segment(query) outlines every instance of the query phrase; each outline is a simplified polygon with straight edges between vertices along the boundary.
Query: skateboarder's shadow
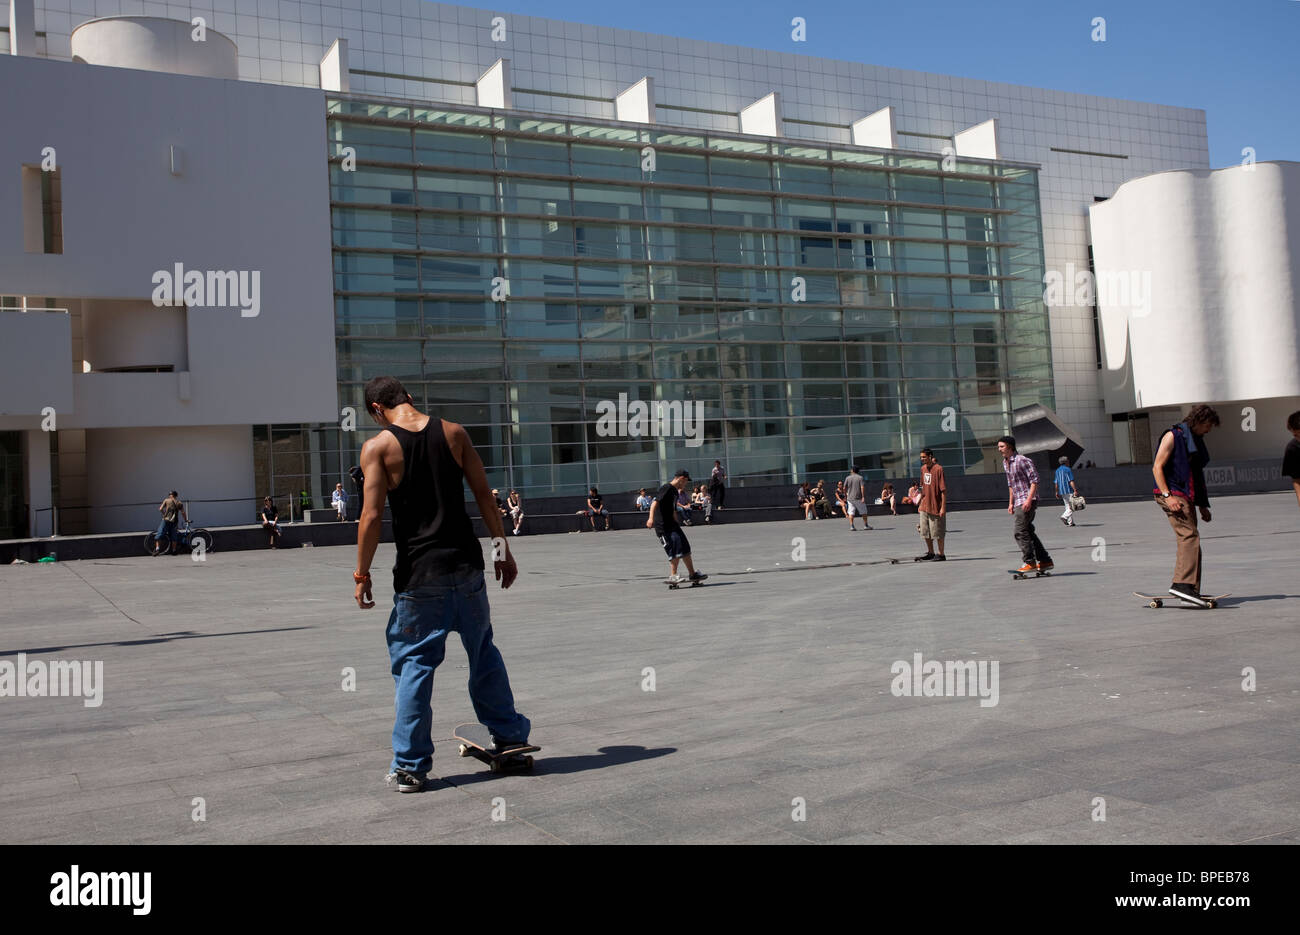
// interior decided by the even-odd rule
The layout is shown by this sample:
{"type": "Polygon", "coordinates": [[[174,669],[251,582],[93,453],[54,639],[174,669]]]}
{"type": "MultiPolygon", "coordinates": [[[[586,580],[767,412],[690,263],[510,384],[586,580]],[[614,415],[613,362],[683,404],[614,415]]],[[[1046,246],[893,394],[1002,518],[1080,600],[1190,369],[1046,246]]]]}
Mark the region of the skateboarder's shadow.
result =
{"type": "MultiPolygon", "coordinates": [[[[598,754],[571,756],[537,756],[532,771],[516,774],[524,776],[574,773],[614,766],[660,757],[677,752],[677,747],[649,748],[631,745],[600,747],[598,754]]],[[[498,775],[485,771],[464,775],[443,777],[444,781],[457,785],[473,782],[498,779],[498,775]]]]}

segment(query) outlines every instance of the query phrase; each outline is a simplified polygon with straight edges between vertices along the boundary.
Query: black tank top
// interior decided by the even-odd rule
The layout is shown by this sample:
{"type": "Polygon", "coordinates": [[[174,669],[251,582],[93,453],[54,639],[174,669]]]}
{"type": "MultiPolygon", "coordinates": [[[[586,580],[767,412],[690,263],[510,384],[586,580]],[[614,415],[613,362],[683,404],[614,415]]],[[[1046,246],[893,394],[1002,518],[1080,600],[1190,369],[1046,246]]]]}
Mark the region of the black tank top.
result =
{"type": "Polygon", "coordinates": [[[394,425],[385,426],[397,439],[403,452],[404,468],[402,480],[388,495],[398,559],[394,567],[394,590],[400,592],[419,586],[466,565],[480,570],[484,569],[483,553],[464,505],[464,473],[456,461],[444,436],[440,418],[432,414],[424,430],[416,433],[394,425]]]}

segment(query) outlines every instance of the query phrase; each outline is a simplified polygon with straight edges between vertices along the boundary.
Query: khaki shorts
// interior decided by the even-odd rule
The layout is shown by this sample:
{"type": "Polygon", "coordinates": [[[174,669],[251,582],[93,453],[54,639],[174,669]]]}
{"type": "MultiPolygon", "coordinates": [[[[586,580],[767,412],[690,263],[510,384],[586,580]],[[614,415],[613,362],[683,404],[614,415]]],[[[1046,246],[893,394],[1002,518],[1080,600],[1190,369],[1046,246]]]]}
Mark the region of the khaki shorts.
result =
{"type": "Polygon", "coordinates": [[[946,530],[946,516],[919,512],[918,517],[918,529],[923,539],[944,539],[946,530]]]}

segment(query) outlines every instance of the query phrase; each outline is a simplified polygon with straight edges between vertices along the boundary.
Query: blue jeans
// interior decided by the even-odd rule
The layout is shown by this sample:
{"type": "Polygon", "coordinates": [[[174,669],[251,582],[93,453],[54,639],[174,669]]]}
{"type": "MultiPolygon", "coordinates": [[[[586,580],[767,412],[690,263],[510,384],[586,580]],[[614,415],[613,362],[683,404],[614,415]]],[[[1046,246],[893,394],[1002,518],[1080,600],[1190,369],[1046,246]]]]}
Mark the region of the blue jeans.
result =
{"type": "Polygon", "coordinates": [[[394,753],[392,768],[424,773],[431,769],[433,752],[431,704],[434,671],[444,658],[446,636],[451,629],[458,632],[469,659],[469,694],[478,720],[500,741],[527,742],[531,727],[530,721],[516,711],[506,669],[500,653],[493,642],[485,578],[482,570],[462,566],[457,572],[442,576],[431,583],[396,594],[387,630],[387,640],[396,693],[396,717],[392,737],[394,753]]]}
{"type": "Polygon", "coordinates": [[[160,522],[155,534],[156,548],[161,548],[164,539],[170,541],[172,548],[176,547],[178,540],[178,520],[174,520],[169,522],[164,519],[160,522]]]}

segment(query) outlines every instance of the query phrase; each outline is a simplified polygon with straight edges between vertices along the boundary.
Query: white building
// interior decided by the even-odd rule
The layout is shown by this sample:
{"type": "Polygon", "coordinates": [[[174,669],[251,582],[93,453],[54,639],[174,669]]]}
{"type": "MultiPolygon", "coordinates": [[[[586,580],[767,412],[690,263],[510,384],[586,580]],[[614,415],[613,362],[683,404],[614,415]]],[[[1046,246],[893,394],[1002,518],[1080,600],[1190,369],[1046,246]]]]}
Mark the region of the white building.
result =
{"type": "Polygon", "coordinates": [[[1277,458],[1287,416],[1300,408],[1300,162],[1269,162],[1216,170],[1170,171],[1125,182],[1110,200],[1090,208],[1102,336],[1103,388],[1107,412],[1126,418],[1116,422],[1116,445],[1125,460],[1150,460],[1151,443],[1195,401],[1214,405],[1224,424],[1210,443],[1211,451],[1237,458],[1277,458]]]}
{"type": "MultiPolygon", "coordinates": [[[[24,224],[0,227],[0,294],[15,302],[68,311],[0,317],[0,430],[22,431],[30,509],[48,504],[49,461],[39,428],[47,405],[58,413],[58,428],[85,431],[83,474],[61,443],[59,477],[65,489],[81,481],[90,504],[154,500],[176,485],[228,494],[232,504],[204,514],[204,522],[246,521],[252,489],[250,424],[337,421],[323,88],[363,95],[708,130],[759,133],[791,139],[999,159],[1038,165],[1046,270],[1088,269],[1088,209],[1131,180],[1171,170],[1207,170],[1209,161],[1204,111],[808,57],[790,51],[766,51],[414,0],[363,0],[358,10],[330,0],[218,0],[164,3],[113,0],[11,0],[10,30],[0,32],[0,94],[0,125],[24,130],[0,137],[0,214],[24,213],[24,224]],[[262,272],[260,314],[244,318],[238,309],[154,307],[152,276],[177,264],[185,269],[262,272]],[[61,256],[40,244],[38,207],[62,198],[61,256]],[[54,147],[60,172],[57,193],[39,186],[44,145],[54,147]],[[115,16],[164,17],[207,30],[201,50],[183,25],[92,19],[115,16]],[[118,68],[70,66],[75,60],[118,68]]],[[[1063,305],[1051,311],[1051,361],[1057,413],[1083,435],[1088,458],[1105,467],[1116,459],[1093,308],[1063,305]]],[[[140,524],[102,515],[88,523],[97,532],[140,524]]]]}

